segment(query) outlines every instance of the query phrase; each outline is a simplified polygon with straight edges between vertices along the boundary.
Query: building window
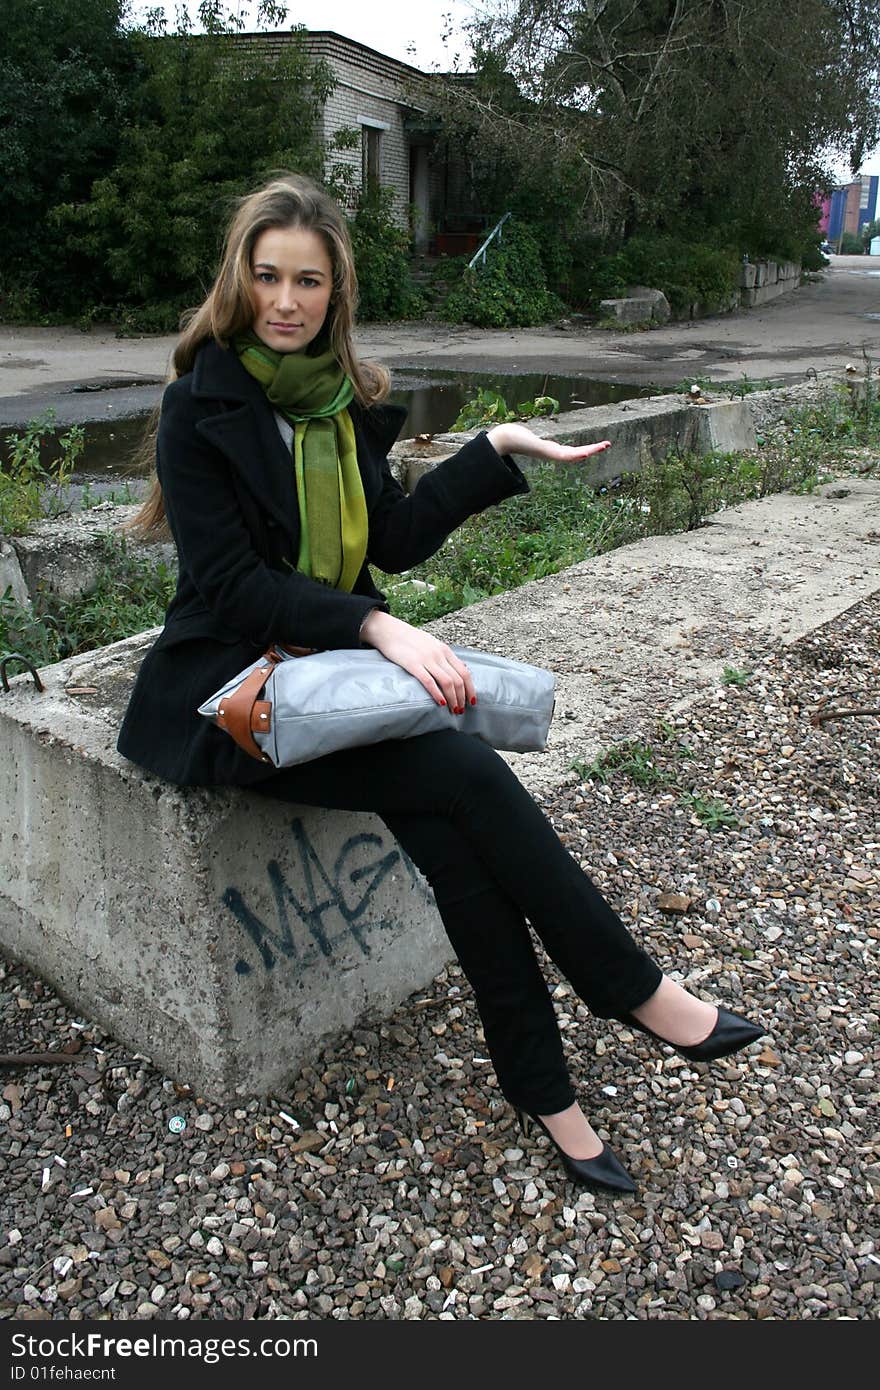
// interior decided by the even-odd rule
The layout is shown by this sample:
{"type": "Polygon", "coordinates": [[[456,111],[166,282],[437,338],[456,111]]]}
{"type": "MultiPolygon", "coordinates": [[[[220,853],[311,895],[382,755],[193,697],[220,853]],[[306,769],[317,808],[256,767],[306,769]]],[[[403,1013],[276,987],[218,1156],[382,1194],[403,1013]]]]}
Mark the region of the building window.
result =
{"type": "Polygon", "coordinates": [[[381,143],[382,129],[364,125],[362,129],[362,187],[367,191],[375,191],[381,183],[381,143]]]}

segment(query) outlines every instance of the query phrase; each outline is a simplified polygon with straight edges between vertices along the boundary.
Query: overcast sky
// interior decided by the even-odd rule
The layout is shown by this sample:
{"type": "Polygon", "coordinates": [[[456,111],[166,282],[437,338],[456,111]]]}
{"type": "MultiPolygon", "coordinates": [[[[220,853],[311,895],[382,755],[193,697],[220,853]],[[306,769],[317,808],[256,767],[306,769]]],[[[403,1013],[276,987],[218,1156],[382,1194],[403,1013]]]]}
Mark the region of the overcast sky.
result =
{"type": "MultiPolygon", "coordinates": [[[[461,27],[476,11],[480,0],[401,0],[398,4],[384,0],[289,0],[287,18],[281,29],[300,23],[310,30],[331,30],[426,71],[452,68],[457,53],[461,66],[466,66],[469,48],[461,27]]],[[[164,9],[170,20],[176,7],[167,0],[134,0],[135,16],[141,17],[151,8],[164,9]]],[[[255,31],[256,4],[242,0],[240,8],[248,30],[255,31]]],[[[197,0],[187,0],[188,11],[195,17],[198,7],[197,0]]],[[[228,0],[228,9],[236,8],[232,0],[228,0]]]]}

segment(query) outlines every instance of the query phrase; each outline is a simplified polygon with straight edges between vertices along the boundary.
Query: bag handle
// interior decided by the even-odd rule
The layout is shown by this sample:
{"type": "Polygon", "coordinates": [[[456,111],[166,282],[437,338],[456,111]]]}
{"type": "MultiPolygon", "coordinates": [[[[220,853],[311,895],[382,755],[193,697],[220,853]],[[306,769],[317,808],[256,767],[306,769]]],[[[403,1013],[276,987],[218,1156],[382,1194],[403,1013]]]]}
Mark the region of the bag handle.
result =
{"type": "Polygon", "coordinates": [[[258,699],[270,674],[281,659],[273,650],[268,650],[261,659],[260,663],[235,690],[221,700],[216,719],[217,725],[229,734],[244,752],[262,762],[271,761],[255,742],[252,735],[256,728],[267,731],[270,726],[270,703],[258,699]],[[257,709],[258,704],[263,708],[257,709]]]}

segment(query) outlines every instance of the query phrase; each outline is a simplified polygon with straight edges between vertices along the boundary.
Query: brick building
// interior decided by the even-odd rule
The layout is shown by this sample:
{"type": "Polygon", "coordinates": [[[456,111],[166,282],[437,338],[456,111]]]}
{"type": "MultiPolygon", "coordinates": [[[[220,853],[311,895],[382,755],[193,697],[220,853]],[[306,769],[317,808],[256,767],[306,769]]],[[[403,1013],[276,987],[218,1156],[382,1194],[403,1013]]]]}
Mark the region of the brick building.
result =
{"type": "MultiPolygon", "coordinates": [[[[462,164],[436,148],[436,131],[427,114],[429,90],[438,78],[332,31],[309,31],[297,33],[312,60],[327,62],[337,82],[322,111],[320,135],[328,143],[341,128],[353,129],[361,133],[358,148],[334,153],[333,162],[350,164],[352,173],[352,202],[371,179],[392,191],[394,217],[399,226],[412,230],[416,251],[462,252],[477,246],[485,219],[470,207],[462,164]]],[[[292,40],[290,33],[274,33],[233,35],[229,41],[271,53],[292,40]]]]}

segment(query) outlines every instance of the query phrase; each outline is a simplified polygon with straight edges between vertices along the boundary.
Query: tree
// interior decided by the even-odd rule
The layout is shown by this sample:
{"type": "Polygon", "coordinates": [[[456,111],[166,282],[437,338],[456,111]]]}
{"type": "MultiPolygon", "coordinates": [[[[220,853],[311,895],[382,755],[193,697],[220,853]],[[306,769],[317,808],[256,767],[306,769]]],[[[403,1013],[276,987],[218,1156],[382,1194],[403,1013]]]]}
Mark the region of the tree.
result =
{"type": "MultiPolygon", "coordinates": [[[[50,220],[63,229],[77,251],[93,265],[104,269],[103,301],[150,309],[144,327],[175,328],[180,309],[202,297],[213,273],[231,201],[271,170],[289,168],[322,177],[324,155],[317,119],[334,81],[327,64],[311,61],[296,28],[274,52],[242,33],[244,19],[227,14],[219,0],[203,0],[199,13],[203,33],[194,33],[182,11],[175,32],[168,33],[163,18],[153,16],[144,29],[132,30],[128,37],[142,75],[132,116],[119,134],[114,166],[94,182],[86,199],[65,202],[54,209],[50,220]]],[[[286,12],[269,0],[261,0],[257,20],[279,23],[286,12]]]]}
{"type": "Polygon", "coordinates": [[[653,227],[697,236],[718,235],[755,251],[796,218],[803,227],[812,225],[814,190],[830,182],[829,159],[844,148],[855,162],[878,135],[878,68],[880,64],[880,0],[793,0],[782,10],[761,0],[514,0],[508,8],[473,27],[479,77],[471,84],[453,84],[458,105],[507,166],[522,165],[532,183],[541,167],[552,181],[556,152],[564,158],[567,180],[575,175],[579,208],[598,231],[620,239],[653,227]],[[508,89],[511,78],[526,107],[518,111],[508,89]]]}
{"type": "Polygon", "coordinates": [[[56,306],[70,282],[81,283],[87,267],[72,255],[58,229],[46,225],[45,214],[57,201],[86,197],[92,182],[115,157],[119,129],[125,125],[138,75],[138,61],[122,30],[126,0],[5,0],[0,35],[0,123],[5,131],[0,146],[0,180],[4,189],[0,205],[0,303],[20,311],[37,301],[56,306]]]}

